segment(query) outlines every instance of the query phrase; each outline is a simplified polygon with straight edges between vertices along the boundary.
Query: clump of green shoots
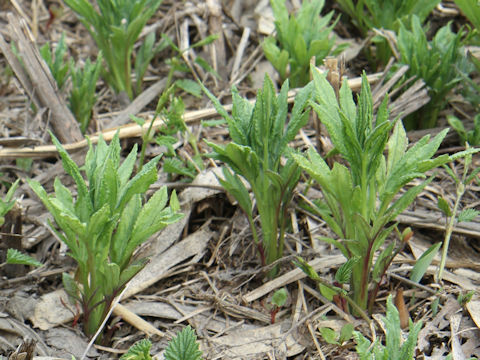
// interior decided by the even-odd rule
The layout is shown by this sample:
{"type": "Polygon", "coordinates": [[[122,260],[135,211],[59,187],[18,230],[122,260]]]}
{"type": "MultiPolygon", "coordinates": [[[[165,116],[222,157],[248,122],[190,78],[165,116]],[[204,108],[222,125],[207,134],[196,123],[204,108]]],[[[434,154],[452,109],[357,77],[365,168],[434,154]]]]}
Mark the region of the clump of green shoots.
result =
{"type": "Polygon", "coordinates": [[[330,26],[329,24],[334,14],[333,10],[322,18],[320,13],[324,5],[324,0],[304,0],[301,7],[296,15],[289,15],[284,0],[271,0],[275,21],[276,35],[266,38],[262,46],[266,57],[279,73],[281,82],[288,78],[292,87],[299,87],[304,86],[310,81],[309,72],[311,58],[316,57],[316,65],[322,64],[324,58],[330,55],[337,55],[349,45],[335,46],[335,38],[332,34],[333,29],[338,21],[338,17],[330,26]]]}
{"type": "MultiPolygon", "coordinates": [[[[218,112],[227,122],[232,141],[224,146],[207,142],[213,149],[212,157],[226,164],[223,170],[224,179],[219,179],[223,187],[237,200],[240,207],[247,216],[255,243],[258,249],[263,265],[270,264],[282,257],[285,233],[288,219],[287,212],[295,187],[299,180],[301,170],[289,155],[292,151],[287,144],[293,140],[300,128],[306,124],[309,115],[307,103],[312,94],[313,84],[308,85],[300,90],[295,99],[290,120],[287,125],[288,106],[287,97],[289,86],[287,80],[283,85],[278,97],[270,77],[266,76],[264,81],[263,88],[258,91],[255,104],[241,97],[236,89],[232,89],[233,101],[232,115],[228,114],[215,97],[206,88],[205,90],[218,112]],[[249,184],[255,200],[261,226],[261,237],[257,232],[254,220],[254,207],[247,188],[241,177],[249,184]]],[[[278,273],[278,265],[268,273],[272,277],[278,273]]]]}
{"type": "Polygon", "coordinates": [[[85,133],[92,117],[92,110],[97,100],[96,91],[96,85],[99,77],[103,58],[100,52],[95,62],[93,64],[88,58],[82,69],[81,67],[73,65],[73,60],[70,64],[70,70],[72,82],[72,88],[68,99],[70,108],[75,117],[80,124],[81,133],[85,133]]]}
{"type": "Polygon", "coordinates": [[[409,77],[415,76],[424,80],[429,89],[430,102],[415,113],[407,117],[404,121],[407,129],[431,128],[436,126],[438,114],[446,105],[448,101],[448,94],[459,82],[473,70],[465,54],[464,46],[470,37],[464,29],[460,29],[456,34],[452,32],[450,23],[439,29],[431,41],[427,41],[426,32],[422,27],[420,20],[417,16],[413,16],[410,23],[406,24],[401,23],[397,39],[398,49],[400,56],[399,62],[410,66],[405,76],[409,77]]]}
{"type": "MultiPolygon", "coordinates": [[[[337,3],[343,13],[348,16],[353,24],[360,32],[363,38],[368,37],[368,32],[374,29],[398,31],[400,22],[407,20],[414,15],[418,17],[420,23],[423,23],[432,10],[440,3],[440,0],[338,0],[337,3]]],[[[386,65],[392,54],[388,41],[384,36],[376,35],[372,40],[376,47],[375,58],[376,65],[386,65]]]]}
{"type": "Polygon", "coordinates": [[[421,321],[414,323],[409,319],[409,331],[406,340],[402,335],[399,313],[392,301],[392,297],[390,294],[387,299],[387,309],[386,316],[381,320],[384,324],[385,334],[385,345],[376,340],[373,344],[358,331],[354,331],[353,335],[357,343],[356,347],[356,351],[359,356],[360,360],[413,360],[419,333],[423,325],[421,321]]]}
{"type": "Polygon", "coordinates": [[[40,54],[47,64],[57,84],[59,89],[62,89],[65,83],[68,78],[70,68],[69,63],[66,59],[68,51],[68,48],[65,41],[65,33],[62,33],[61,37],[54,52],[53,50],[52,50],[49,43],[44,44],[40,49],[40,54]]]}
{"type": "MultiPolygon", "coordinates": [[[[336,246],[346,258],[348,266],[342,266],[339,271],[350,273],[340,276],[339,283],[349,281],[350,285],[349,293],[355,305],[353,309],[356,314],[367,309],[371,312],[382,278],[393,259],[403,247],[411,235],[407,233],[399,234],[395,218],[412,203],[416,197],[433,178],[429,178],[418,185],[411,187],[398,197],[403,187],[419,176],[424,178],[427,171],[450,161],[450,157],[446,154],[432,159],[448,129],[444,130],[431,140],[428,134],[409,148],[406,133],[400,121],[388,121],[387,99],[384,100],[374,118],[371,93],[365,74],[362,80],[362,88],[356,104],[346,81],[342,85],[338,102],[333,87],[326,81],[326,76],[312,68],[315,87],[315,100],[312,105],[320,120],[326,127],[336,151],[341,155],[348,165],[336,161],[331,169],[322,157],[313,149],[307,150],[307,157],[293,153],[294,160],[319,184],[323,197],[313,203],[315,210],[327,224],[337,238],[322,237],[321,239],[336,246]],[[394,230],[398,235],[400,242],[393,241],[383,248],[387,238],[394,230]],[[388,154],[384,155],[386,149],[388,154]]],[[[342,295],[338,289],[334,289],[336,293],[342,295]]]]}
{"type": "Polygon", "coordinates": [[[79,122],[82,133],[85,133],[91,120],[93,108],[97,99],[96,94],[96,85],[99,77],[103,59],[101,51],[93,64],[88,58],[83,68],[74,63],[73,59],[67,60],[66,58],[68,50],[63,33],[54,52],[51,48],[47,42],[40,50],[42,56],[49,67],[59,89],[63,89],[65,84],[70,76],[72,81],[71,88],[68,95],[69,107],[77,121],[79,122]]]}
{"type": "Polygon", "coordinates": [[[136,145],[124,161],[120,163],[120,144],[118,132],[108,146],[101,136],[96,147],[91,144],[85,160],[86,181],[82,175],[81,171],[58,141],[51,135],[61,157],[65,171],[73,178],[77,187],[77,195],[74,197],[71,191],[60,182],[58,178],[54,182],[55,195],[48,195],[42,186],[34,180],[28,181],[31,187],[52,215],[60,230],[51,224],[52,228],[69,249],[69,255],[77,262],[78,268],[74,277],[67,273],[63,274],[64,287],[71,298],[80,303],[83,311],[84,331],[87,336],[92,336],[100,326],[105,318],[115,297],[120,294],[127,284],[147,263],[147,258],[133,258],[134,251],[153,234],[182,217],[179,213],[179,204],[175,193],[171,194],[169,207],[167,189],[163,187],[154,193],[145,204],[143,200],[150,185],[156,181],[159,156],[147,163],[135,176],[131,178],[137,155],[136,145]]]}
{"type": "MultiPolygon", "coordinates": [[[[163,0],[96,0],[96,6],[88,0],[65,0],[66,5],[74,11],[95,41],[98,47],[102,52],[108,68],[102,75],[116,93],[125,92],[131,100],[134,96],[134,87],[131,80],[133,48],[147,22],[155,13],[163,0]]],[[[146,41],[140,51],[141,56],[137,57],[137,63],[135,63],[135,70],[137,86],[142,80],[147,66],[151,60],[154,47],[150,36],[146,41]]]]}

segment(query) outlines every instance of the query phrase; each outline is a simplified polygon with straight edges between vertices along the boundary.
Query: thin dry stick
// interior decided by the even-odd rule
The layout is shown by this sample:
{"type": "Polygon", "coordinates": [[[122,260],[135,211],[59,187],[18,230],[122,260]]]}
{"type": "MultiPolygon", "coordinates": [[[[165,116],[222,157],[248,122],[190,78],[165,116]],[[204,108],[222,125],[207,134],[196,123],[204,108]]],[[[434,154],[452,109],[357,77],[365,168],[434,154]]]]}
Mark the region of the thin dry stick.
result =
{"type": "MultiPolygon", "coordinates": [[[[33,158],[43,158],[57,156],[57,148],[53,145],[42,145],[38,146],[19,148],[4,148],[0,149],[0,159],[33,158]]],[[[141,127],[136,123],[132,122],[123,126],[104,130],[88,137],[92,143],[97,144],[100,134],[106,142],[110,141],[118,130],[120,139],[136,137],[141,137],[143,133],[147,131],[153,118],[153,116],[141,127]]],[[[194,123],[203,119],[218,115],[217,111],[212,108],[203,109],[185,112],[183,118],[186,123],[194,123]]],[[[87,140],[85,140],[62,145],[69,152],[75,152],[85,149],[88,145],[87,140]]],[[[348,81],[350,86],[354,92],[359,89],[361,85],[361,78],[355,78],[348,81]]],[[[152,132],[164,125],[164,119],[158,116],[153,122],[152,132]]],[[[288,92],[288,103],[293,103],[297,91],[295,89],[288,92]]],[[[381,74],[377,73],[367,77],[369,82],[373,83],[377,81],[381,74]]],[[[229,104],[224,106],[226,111],[231,111],[233,105],[229,104]]]]}
{"type": "MultiPolygon", "coordinates": [[[[306,319],[306,324],[312,338],[316,348],[319,355],[322,360],[326,360],[326,359],[322,351],[317,339],[315,335],[315,332],[311,323],[309,319],[306,319]]],[[[299,286],[299,295],[301,298],[302,302],[302,306],[305,313],[309,313],[309,312],[305,299],[303,291],[303,283],[300,281],[298,282],[299,286]]]]}

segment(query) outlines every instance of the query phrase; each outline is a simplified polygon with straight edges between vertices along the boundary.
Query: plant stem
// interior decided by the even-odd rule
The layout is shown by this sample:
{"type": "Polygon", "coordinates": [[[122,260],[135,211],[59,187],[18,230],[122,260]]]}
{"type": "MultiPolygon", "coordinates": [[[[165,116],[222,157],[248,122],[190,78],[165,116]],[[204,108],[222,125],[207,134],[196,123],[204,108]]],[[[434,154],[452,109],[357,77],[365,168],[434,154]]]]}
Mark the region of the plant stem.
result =
{"type": "Polygon", "coordinates": [[[437,281],[440,282],[442,281],[443,273],[445,267],[451,235],[454,227],[456,216],[461,199],[465,191],[465,186],[463,182],[468,169],[464,169],[464,173],[462,178],[462,182],[457,185],[456,199],[452,213],[452,215],[449,220],[447,227],[443,246],[442,250],[442,254],[440,263],[437,277],[437,281]]]}

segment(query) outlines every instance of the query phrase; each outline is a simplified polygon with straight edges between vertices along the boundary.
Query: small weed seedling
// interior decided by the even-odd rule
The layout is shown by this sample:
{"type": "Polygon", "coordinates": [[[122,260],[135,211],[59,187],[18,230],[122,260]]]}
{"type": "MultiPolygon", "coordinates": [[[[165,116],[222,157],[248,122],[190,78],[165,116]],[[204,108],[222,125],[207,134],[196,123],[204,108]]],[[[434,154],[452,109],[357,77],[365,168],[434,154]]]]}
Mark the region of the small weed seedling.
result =
{"type": "MultiPolygon", "coordinates": [[[[194,331],[189,325],[181,331],[171,340],[169,342],[165,351],[164,356],[165,360],[201,360],[202,353],[199,349],[199,345],[194,331]]],[[[147,339],[144,339],[131,346],[126,354],[122,355],[121,360],[153,360],[150,354],[150,350],[152,345],[151,341],[147,339]]]]}
{"type": "MultiPolygon", "coordinates": [[[[312,94],[313,84],[309,84],[300,90],[295,99],[290,120],[287,126],[288,102],[287,104],[288,80],[284,83],[277,97],[273,83],[267,74],[265,78],[263,88],[258,91],[257,98],[254,105],[240,96],[237,90],[233,87],[233,107],[231,117],[214,96],[207,89],[203,89],[212,101],[217,111],[227,121],[232,142],[222,146],[207,142],[214,150],[212,157],[223,162],[228,166],[223,169],[224,178],[219,180],[222,185],[237,201],[242,210],[246,213],[263,265],[270,264],[281,257],[283,253],[285,232],[288,217],[287,212],[295,187],[299,180],[301,170],[288,154],[292,151],[287,144],[293,140],[301,127],[307,123],[309,114],[307,104],[312,94]],[[240,176],[248,182],[255,199],[261,225],[261,238],[257,232],[254,221],[254,207],[248,191],[240,176]],[[283,162],[282,156],[287,156],[287,160],[283,162]]],[[[278,274],[278,265],[269,272],[270,278],[278,274]]]]}
{"type": "Polygon", "coordinates": [[[413,16],[409,25],[410,30],[402,23],[399,30],[397,41],[400,58],[399,62],[410,66],[406,76],[408,77],[415,76],[423,79],[429,88],[430,102],[417,112],[405,118],[406,129],[431,128],[436,125],[438,114],[447,104],[448,94],[459,82],[473,70],[472,66],[469,62],[463,47],[470,37],[462,28],[457,34],[452,32],[450,23],[438,30],[432,41],[427,41],[425,30],[422,28],[420,20],[417,16],[413,16]]]}
{"type": "Polygon", "coordinates": [[[479,215],[480,211],[469,208],[463,210],[459,212],[460,202],[465,192],[467,187],[477,176],[480,171],[480,167],[475,169],[469,174],[469,169],[472,164],[472,152],[476,152],[480,151],[480,148],[476,149],[472,149],[467,147],[467,151],[456,154],[456,158],[460,157],[462,153],[464,157],[464,167],[462,177],[457,176],[451,168],[445,165],[443,167],[456,183],[456,195],[454,207],[451,209],[447,201],[441,197],[438,198],[438,207],[443,212],[447,219],[447,222],[444,241],[442,250],[442,254],[437,277],[438,282],[442,280],[444,268],[446,263],[450,239],[452,234],[455,223],[472,221],[475,217],[479,215]]]}
{"type": "Polygon", "coordinates": [[[356,351],[359,356],[360,360],[414,360],[414,352],[417,342],[419,333],[422,327],[422,322],[413,323],[409,319],[409,330],[408,337],[404,340],[401,329],[399,313],[392,301],[392,296],[387,297],[387,309],[386,316],[383,320],[385,332],[385,346],[381,344],[378,340],[372,345],[370,341],[363,336],[360,332],[354,330],[353,335],[357,343],[356,351]]]}
{"type": "Polygon", "coordinates": [[[285,0],[271,0],[275,21],[276,36],[267,38],[262,45],[266,58],[270,61],[279,74],[282,82],[289,78],[292,87],[299,87],[304,86],[310,81],[309,72],[311,58],[316,56],[316,65],[321,64],[327,55],[337,55],[349,45],[335,46],[335,38],[331,32],[339,19],[329,26],[329,23],[333,16],[333,10],[324,17],[319,16],[324,4],[324,0],[304,0],[301,7],[296,16],[289,14],[285,4],[285,0]]]}
{"type": "Polygon", "coordinates": [[[350,322],[341,327],[340,334],[333,329],[328,327],[323,327],[319,329],[321,335],[324,340],[329,344],[341,346],[352,338],[354,327],[350,322]]]}
{"type": "Polygon", "coordinates": [[[285,288],[281,288],[274,293],[270,302],[271,304],[270,313],[271,319],[271,323],[274,324],[276,316],[281,307],[284,306],[287,300],[288,294],[286,289],[285,288]]]}
{"type": "Polygon", "coordinates": [[[308,150],[307,157],[297,154],[292,154],[294,159],[320,186],[323,198],[315,203],[317,212],[339,239],[323,237],[321,239],[336,246],[347,259],[347,267],[341,267],[342,272],[352,273],[340,276],[339,284],[348,279],[350,283],[350,294],[355,304],[361,309],[371,311],[383,276],[393,259],[411,236],[410,232],[402,234],[397,231],[400,243],[392,242],[382,250],[382,246],[387,238],[396,228],[395,218],[413,202],[415,198],[434,177],[429,178],[418,185],[411,187],[399,197],[395,197],[405,185],[415,178],[425,177],[425,172],[450,161],[450,156],[444,155],[431,159],[449,129],[440,132],[431,142],[428,135],[409,148],[406,134],[401,121],[388,121],[387,98],[383,101],[374,120],[371,93],[365,74],[362,80],[362,87],[356,106],[349,85],[344,81],[337,101],[334,90],[328,82],[325,75],[312,68],[315,87],[315,101],[312,105],[320,120],[326,127],[336,151],[348,162],[349,167],[337,162],[330,168],[322,157],[313,149],[308,150]],[[388,148],[388,156],[383,155],[388,148]]]}
{"type": "Polygon", "coordinates": [[[52,215],[60,231],[51,224],[52,228],[69,249],[69,254],[78,264],[76,275],[63,274],[63,283],[68,294],[81,304],[83,312],[84,330],[88,337],[95,333],[106,316],[114,299],[124,288],[130,279],[134,277],[146,264],[147,258],[134,259],[133,255],[136,248],[156,232],[183,217],[178,213],[179,205],[175,192],[170,196],[170,206],[167,206],[168,197],[166,186],[155,192],[145,204],[141,201],[150,185],[156,181],[159,156],[147,163],[135,176],[131,178],[137,155],[136,145],[120,165],[120,143],[117,133],[108,147],[102,137],[95,148],[91,143],[85,161],[86,182],[79,168],[57,140],[51,135],[62,159],[65,171],[73,178],[77,187],[76,199],[72,194],[57,178],[54,183],[55,196],[49,196],[40,184],[32,180],[28,181],[31,187],[52,215]]]}
{"type": "MultiPolygon", "coordinates": [[[[98,47],[102,52],[108,68],[102,75],[116,93],[125,92],[129,98],[133,98],[133,87],[131,79],[133,48],[142,30],[149,19],[153,16],[163,0],[97,0],[98,12],[90,0],[65,0],[66,4],[77,14],[80,20],[95,41],[98,47]]],[[[139,53],[135,67],[137,85],[142,79],[137,77],[145,75],[145,70],[152,58],[151,56],[153,47],[151,38],[147,38],[139,53]]]]}

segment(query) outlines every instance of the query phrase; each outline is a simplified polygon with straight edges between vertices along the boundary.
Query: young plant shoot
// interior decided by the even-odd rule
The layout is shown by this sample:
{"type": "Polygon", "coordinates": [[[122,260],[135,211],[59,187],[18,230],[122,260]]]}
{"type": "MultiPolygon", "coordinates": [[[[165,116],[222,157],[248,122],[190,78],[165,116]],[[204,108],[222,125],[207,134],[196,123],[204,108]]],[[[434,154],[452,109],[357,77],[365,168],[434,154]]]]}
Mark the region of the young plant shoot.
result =
{"type": "Polygon", "coordinates": [[[371,311],[382,278],[391,262],[409,238],[409,234],[400,234],[400,244],[393,241],[383,248],[386,239],[397,228],[396,217],[412,203],[415,198],[434,177],[430,177],[397,196],[405,185],[417,178],[425,178],[425,172],[449,161],[449,155],[432,158],[449,129],[444,130],[431,140],[429,134],[408,148],[408,140],[401,121],[388,121],[387,98],[383,102],[374,119],[371,92],[365,74],[362,80],[362,88],[356,105],[347,82],[343,82],[338,101],[333,89],[326,79],[325,75],[312,67],[315,87],[315,101],[312,105],[320,120],[326,126],[336,150],[349,165],[337,162],[330,168],[322,157],[313,149],[309,149],[306,157],[298,154],[293,154],[294,159],[320,186],[323,198],[315,202],[319,214],[336,235],[338,239],[322,237],[323,240],[336,246],[348,260],[349,266],[340,269],[352,271],[350,276],[341,276],[350,282],[350,295],[359,309],[371,311]],[[388,149],[388,156],[383,154],[388,149]]]}
{"type": "Polygon", "coordinates": [[[347,44],[335,46],[335,38],[332,33],[333,29],[338,21],[338,17],[330,26],[334,11],[329,12],[325,17],[319,16],[324,5],[324,0],[304,0],[301,7],[296,15],[290,15],[285,4],[285,0],[270,0],[275,19],[276,36],[267,37],[262,45],[266,57],[278,72],[282,82],[288,78],[292,87],[298,87],[305,86],[310,80],[309,68],[311,58],[315,57],[317,66],[321,64],[326,56],[338,54],[346,48],[347,44]]]}
{"type": "MultiPolygon", "coordinates": [[[[300,176],[300,168],[291,158],[288,143],[293,140],[300,128],[306,124],[309,115],[307,103],[312,94],[313,86],[312,82],[300,90],[296,97],[290,120],[287,125],[288,106],[287,97],[289,86],[287,80],[283,85],[277,97],[273,83],[267,74],[262,88],[258,92],[255,104],[241,97],[236,89],[232,89],[233,99],[232,115],[228,114],[218,101],[208,90],[204,89],[218,111],[227,121],[232,141],[224,146],[207,142],[214,150],[212,157],[223,162],[228,166],[223,169],[224,178],[219,181],[237,201],[247,216],[263,265],[268,265],[279,259],[283,254],[285,231],[287,223],[287,210],[300,176]],[[246,186],[240,176],[249,184],[255,200],[261,226],[261,237],[257,232],[254,221],[254,207],[246,186]]],[[[270,278],[278,274],[278,265],[269,272],[270,278]]]]}
{"type": "Polygon", "coordinates": [[[157,166],[160,156],[153,159],[131,178],[137,155],[136,145],[124,161],[120,164],[120,141],[117,133],[108,146],[101,136],[96,147],[91,144],[85,160],[86,182],[83,177],[80,170],[56,138],[51,135],[61,157],[65,171],[73,178],[77,187],[76,197],[56,178],[54,184],[55,195],[48,195],[42,186],[34,180],[27,181],[52,215],[60,230],[51,224],[52,229],[69,248],[69,255],[79,264],[75,276],[63,273],[63,283],[68,294],[82,305],[85,334],[90,337],[96,332],[107,314],[113,301],[131,279],[146,265],[147,258],[132,258],[136,248],[156,232],[181,218],[178,201],[174,191],[170,198],[170,206],[167,206],[168,198],[166,186],[154,193],[146,203],[142,201],[149,186],[157,180],[157,166]]]}
{"type": "MultiPolygon", "coordinates": [[[[149,19],[153,16],[163,0],[97,0],[98,9],[90,0],[65,0],[66,5],[74,11],[95,41],[98,47],[102,52],[108,68],[102,75],[116,93],[125,92],[131,100],[134,94],[131,78],[133,48],[142,30],[149,19]]],[[[146,38],[147,44],[141,47],[139,54],[141,58],[146,64],[141,64],[137,61],[135,65],[135,75],[143,77],[145,71],[140,70],[145,68],[152,59],[148,56],[144,56],[145,48],[153,48],[151,36],[146,38]]],[[[142,78],[136,78],[137,83],[141,83],[142,78]]]]}

